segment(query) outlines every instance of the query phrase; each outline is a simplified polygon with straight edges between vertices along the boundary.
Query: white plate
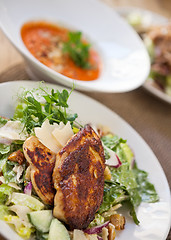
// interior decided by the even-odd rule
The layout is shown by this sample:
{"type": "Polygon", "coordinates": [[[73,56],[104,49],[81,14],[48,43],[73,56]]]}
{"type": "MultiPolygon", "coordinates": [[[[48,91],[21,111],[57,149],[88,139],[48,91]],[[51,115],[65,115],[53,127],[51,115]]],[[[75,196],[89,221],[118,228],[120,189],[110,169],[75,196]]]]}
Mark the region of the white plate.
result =
{"type": "Polygon", "coordinates": [[[132,29],[114,10],[103,3],[99,0],[46,0],[17,0],[13,1],[9,0],[0,0],[0,26],[6,35],[23,56],[26,61],[32,76],[37,79],[41,80],[57,82],[70,87],[73,85],[73,80],[47,67],[41,63],[28,51],[23,42],[20,35],[20,29],[25,22],[32,20],[38,20],[43,19],[52,22],[61,24],[69,28],[82,31],[86,38],[91,42],[93,47],[99,52],[103,65],[101,75],[97,80],[91,81],[83,81],[75,80],[75,86],[77,89],[89,91],[114,92],[124,92],[132,90],[142,85],[148,75],[150,67],[149,57],[143,44],[140,38],[132,29]]]}
{"type": "MultiPolygon", "coordinates": [[[[139,206],[137,210],[137,214],[140,221],[140,226],[135,225],[130,217],[126,215],[126,223],[125,230],[121,231],[117,239],[122,240],[128,239],[135,240],[165,240],[169,231],[171,219],[171,203],[169,187],[164,173],[157,159],[150,148],[134,129],[116,114],[98,102],[84,95],[74,91],[71,95],[69,103],[71,109],[79,114],[79,120],[84,124],[86,123],[101,124],[109,126],[112,131],[121,137],[128,140],[128,143],[134,151],[139,168],[143,169],[149,173],[149,179],[155,186],[160,198],[160,201],[156,203],[144,203],[139,206]]],[[[36,86],[36,83],[27,81],[0,83],[0,115],[9,117],[13,115],[15,99],[11,97],[16,95],[20,86],[31,88],[36,86]]],[[[0,232],[9,239],[14,240],[19,240],[19,238],[15,232],[7,225],[4,222],[0,221],[0,232]]],[[[61,87],[49,84],[49,87],[61,89],[61,87]]]]}
{"type": "MultiPolygon", "coordinates": [[[[120,7],[115,10],[120,14],[120,15],[126,18],[130,13],[134,12],[139,14],[144,20],[144,25],[147,26],[165,24],[168,22],[168,19],[165,17],[156,13],[146,10],[138,8],[132,7],[120,7]]],[[[143,85],[144,88],[151,93],[161,99],[170,104],[171,104],[171,97],[155,86],[154,82],[153,82],[149,79],[147,79],[143,85]]]]}

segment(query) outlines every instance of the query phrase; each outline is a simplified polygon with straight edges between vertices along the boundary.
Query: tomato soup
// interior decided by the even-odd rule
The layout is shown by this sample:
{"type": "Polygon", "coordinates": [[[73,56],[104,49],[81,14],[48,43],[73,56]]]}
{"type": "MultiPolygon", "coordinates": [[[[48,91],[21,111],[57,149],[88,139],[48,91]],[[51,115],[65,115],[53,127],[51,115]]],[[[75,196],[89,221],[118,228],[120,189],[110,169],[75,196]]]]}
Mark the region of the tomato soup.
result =
{"type": "Polygon", "coordinates": [[[100,58],[98,54],[94,49],[90,47],[89,52],[88,62],[91,67],[89,68],[82,68],[76,65],[70,56],[63,51],[63,43],[68,41],[69,30],[65,28],[54,25],[50,23],[44,22],[29,22],[24,24],[21,30],[21,36],[24,43],[27,48],[32,54],[32,55],[42,63],[52,69],[70,78],[80,80],[89,81],[97,79],[99,76],[101,68],[101,62],[100,58]]]}

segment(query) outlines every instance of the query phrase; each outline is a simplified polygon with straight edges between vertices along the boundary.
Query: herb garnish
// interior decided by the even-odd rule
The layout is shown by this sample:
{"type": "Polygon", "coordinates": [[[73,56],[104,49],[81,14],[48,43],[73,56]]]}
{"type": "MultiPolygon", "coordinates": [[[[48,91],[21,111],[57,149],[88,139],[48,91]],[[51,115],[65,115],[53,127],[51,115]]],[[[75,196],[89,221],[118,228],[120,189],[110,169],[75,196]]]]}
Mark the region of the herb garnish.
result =
{"type": "Polygon", "coordinates": [[[82,33],[80,32],[69,32],[69,40],[63,44],[63,49],[64,53],[68,53],[71,59],[73,60],[76,65],[82,68],[87,69],[91,68],[91,66],[88,60],[89,60],[89,52],[90,44],[86,43],[81,40],[82,33]]]}
{"type": "Polygon", "coordinates": [[[28,91],[23,91],[23,92],[19,97],[20,102],[16,108],[15,114],[13,119],[15,120],[19,119],[22,123],[23,122],[28,133],[31,133],[34,128],[36,127],[40,127],[45,120],[45,119],[49,119],[49,121],[52,125],[54,122],[58,123],[63,122],[65,125],[69,120],[72,126],[74,124],[73,123],[77,117],[77,113],[71,114],[67,112],[68,104],[68,99],[70,95],[72,91],[69,94],[67,90],[65,89],[61,91],[52,89],[50,94],[44,88],[40,87],[38,89],[34,89],[34,92],[32,89],[32,92],[28,91]],[[40,96],[42,96],[42,99],[40,100],[40,96]]]}

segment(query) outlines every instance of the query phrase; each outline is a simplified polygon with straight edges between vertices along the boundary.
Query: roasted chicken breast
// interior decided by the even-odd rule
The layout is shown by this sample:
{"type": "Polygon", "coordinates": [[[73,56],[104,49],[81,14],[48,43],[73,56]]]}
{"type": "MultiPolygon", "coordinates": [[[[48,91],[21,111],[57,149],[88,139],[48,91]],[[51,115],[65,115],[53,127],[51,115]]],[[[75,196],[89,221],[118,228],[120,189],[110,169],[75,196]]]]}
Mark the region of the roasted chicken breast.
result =
{"type": "Polygon", "coordinates": [[[71,138],[65,146],[57,153],[55,167],[53,172],[53,176],[54,186],[57,191],[55,196],[54,203],[54,209],[53,213],[55,217],[65,222],[69,225],[70,229],[85,229],[94,218],[95,214],[99,208],[103,198],[104,182],[104,175],[105,165],[104,152],[100,138],[98,136],[92,128],[88,125],[87,125],[71,138]]]}
{"type": "Polygon", "coordinates": [[[37,137],[33,136],[32,136],[27,139],[26,140],[23,145],[23,151],[26,159],[30,165],[31,169],[31,181],[35,191],[45,204],[53,205],[54,202],[55,190],[53,185],[52,176],[53,171],[55,163],[56,154],[54,153],[40,142],[37,137]]]}

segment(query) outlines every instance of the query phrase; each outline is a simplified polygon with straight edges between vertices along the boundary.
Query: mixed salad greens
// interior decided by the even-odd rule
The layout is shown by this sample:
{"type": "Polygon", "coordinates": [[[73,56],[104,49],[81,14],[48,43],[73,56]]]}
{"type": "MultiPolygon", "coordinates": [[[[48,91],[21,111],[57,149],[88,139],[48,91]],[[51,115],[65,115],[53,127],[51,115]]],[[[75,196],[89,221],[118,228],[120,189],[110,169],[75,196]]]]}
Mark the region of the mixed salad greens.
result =
{"type": "Polygon", "coordinates": [[[154,86],[167,94],[167,95],[171,96],[171,61],[170,54],[171,48],[170,50],[171,32],[171,27],[169,23],[162,24],[158,24],[154,25],[154,23],[152,24],[148,14],[143,14],[138,11],[134,10],[128,14],[125,14],[124,17],[128,22],[137,32],[143,40],[149,54],[151,61],[151,70],[149,75],[149,79],[148,81],[154,85],[154,86]]]}
{"type": "MultiPolygon", "coordinates": [[[[10,157],[13,153],[20,150],[22,154],[22,146],[25,139],[13,139],[0,133],[0,219],[13,226],[16,232],[23,238],[29,238],[32,236],[36,239],[42,240],[43,239],[76,239],[73,232],[68,232],[66,227],[60,221],[53,217],[52,212],[52,207],[45,205],[37,195],[33,188],[31,183],[27,178],[27,174],[28,165],[26,161],[20,162],[10,157]]],[[[103,201],[94,219],[90,224],[88,229],[83,232],[85,239],[103,239],[102,228],[107,226],[114,215],[119,216],[115,211],[123,204],[127,204],[131,215],[135,224],[139,224],[136,213],[136,209],[142,201],[147,202],[155,202],[159,200],[158,196],[153,185],[148,180],[148,175],[145,171],[138,169],[135,159],[134,153],[125,141],[109,131],[104,131],[103,127],[96,127],[104,147],[106,163],[104,191],[103,201]],[[112,165],[107,162],[112,158],[113,154],[119,163],[112,165]],[[95,238],[86,237],[91,236],[95,238]]],[[[13,126],[17,122],[21,123],[19,135],[24,133],[25,138],[35,134],[34,127],[40,127],[47,118],[50,123],[65,123],[70,122],[72,128],[74,133],[78,132],[81,126],[76,120],[78,115],[71,113],[68,104],[68,99],[72,91],[70,93],[66,90],[60,91],[52,89],[50,93],[46,88],[41,86],[37,89],[32,89],[32,91],[24,90],[18,97],[18,103],[14,115],[10,120],[0,116],[0,131],[5,128],[12,132],[16,130],[13,126]]],[[[125,223],[119,225],[116,218],[113,222],[116,230],[123,229],[125,223]]]]}

